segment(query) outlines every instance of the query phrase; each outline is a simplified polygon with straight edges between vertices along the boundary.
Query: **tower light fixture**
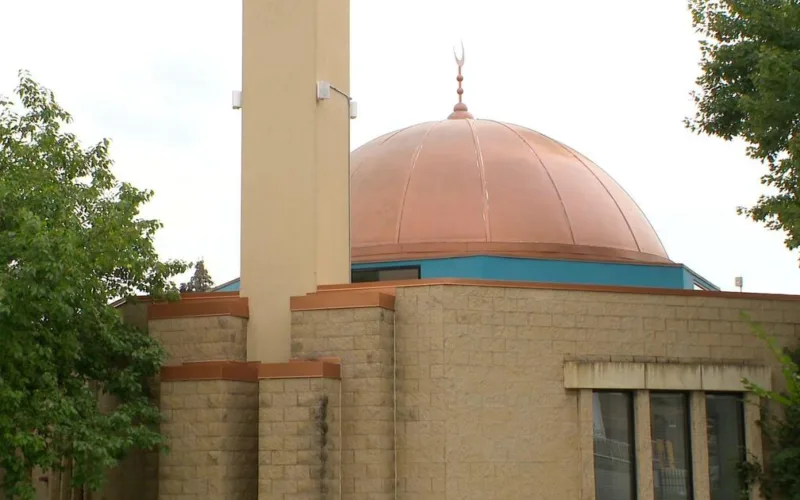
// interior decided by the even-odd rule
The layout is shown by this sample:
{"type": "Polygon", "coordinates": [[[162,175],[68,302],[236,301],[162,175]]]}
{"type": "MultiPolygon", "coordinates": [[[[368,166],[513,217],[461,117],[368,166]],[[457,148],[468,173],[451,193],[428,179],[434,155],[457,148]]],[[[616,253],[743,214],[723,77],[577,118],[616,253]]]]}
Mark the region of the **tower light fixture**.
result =
{"type": "Polygon", "coordinates": [[[316,97],[317,101],[326,100],[331,98],[331,91],[332,91],[341,95],[348,99],[349,105],[349,115],[350,119],[356,119],[358,114],[358,107],[357,102],[352,99],[352,97],[327,81],[321,80],[316,83],[316,97]]]}

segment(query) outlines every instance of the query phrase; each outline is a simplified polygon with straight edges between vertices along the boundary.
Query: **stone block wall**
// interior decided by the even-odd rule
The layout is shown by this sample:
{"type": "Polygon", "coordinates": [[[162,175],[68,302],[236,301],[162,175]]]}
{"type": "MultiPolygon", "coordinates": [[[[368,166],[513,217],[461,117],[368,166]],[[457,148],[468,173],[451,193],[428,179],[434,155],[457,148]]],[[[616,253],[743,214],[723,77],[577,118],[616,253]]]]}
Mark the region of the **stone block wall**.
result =
{"type": "Polygon", "coordinates": [[[394,312],[386,307],[354,307],[349,308],[306,310],[294,310],[292,314],[292,355],[300,358],[330,355],[341,359],[343,439],[342,448],[342,498],[354,500],[378,500],[394,498],[394,362],[393,358],[394,332],[394,312]]]}
{"type": "Polygon", "coordinates": [[[579,392],[564,389],[564,364],[566,360],[600,360],[629,362],[771,364],[770,354],[739,316],[743,309],[786,345],[795,343],[800,321],[800,305],[797,301],[726,296],[681,295],[544,289],[494,286],[435,285],[398,288],[396,301],[398,474],[400,498],[431,499],[594,498],[583,469],[587,458],[578,416],[587,412],[586,405],[579,405],[579,392]]]}
{"type": "Polygon", "coordinates": [[[248,500],[255,500],[257,496],[258,430],[258,386],[253,376],[251,381],[221,380],[180,380],[180,375],[173,375],[162,382],[161,407],[165,417],[161,432],[168,438],[169,453],[161,456],[159,468],[159,500],[193,500],[218,498],[248,500]]]}
{"type": "MultiPolygon", "coordinates": [[[[147,328],[151,336],[163,346],[167,353],[165,368],[180,367],[184,363],[215,361],[225,362],[229,361],[246,362],[248,304],[247,299],[238,297],[237,293],[199,293],[195,294],[184,294],[179,302],[150,304],[147,308],[147,328]]],[[[166,467],[161,463],[166,457],[157,451],[144,452],[142,458],[137,465],[142,477],[141,500],[161,499],[159,471],[166,467]]],[[[119,490],[122,482],[122,476],[129,476],[130,466],[120,470],[120,479],[112,482],[109,486],[113,490],[119,490]]],[[[153,381],[153,394],[158,401],[164,400],[160,393],[163,386],[159,378],[153,381]]],[[[130,312],[126,315],[132,320],[141,320],[141,315],[130,312]]],[[[252,409],[254,418],[258,418],[255,398],[252,409]]],[[[254,388],[256,379],[254,370],[249,379],[254,388]]],[[[240,377],[233,379],[245,382],[240,377]]],[[[250,473],[255,479],[254,470],[250,473]]]]}
{"type": "Polygon", "coordinates": [[[338,378],[317,377],[313,378],[266,378],[259,381],[259,499],[294,500],[301,499],[338,499],[340,493],[341,461],[341,438],[342,428],[340,396],[341,383],[338,378]]]}
{"type": "Polygon", "coordinates": [[[210,317],[188,317],[151,320],[149,324],[150,334],[163,345],[169,355],[165,365],[177,365],[188,362],[220,360],[241,361],[247,361],[247,343],[246,336],[248,319],[228,316],[212,316],[210,317]]]}

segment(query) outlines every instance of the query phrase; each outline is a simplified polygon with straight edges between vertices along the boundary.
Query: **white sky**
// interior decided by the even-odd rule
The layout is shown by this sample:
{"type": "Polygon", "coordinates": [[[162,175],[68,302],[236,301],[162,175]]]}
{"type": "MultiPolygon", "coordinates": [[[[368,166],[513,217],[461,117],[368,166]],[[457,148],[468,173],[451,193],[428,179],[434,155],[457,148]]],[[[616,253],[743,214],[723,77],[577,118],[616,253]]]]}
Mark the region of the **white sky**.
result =
{"type": "MultiPolygon", "coordinates": [[[[462,38],[466,46],[465,101],[475,116],[517,123],[548,134],[587,155],[612,175],[640,204],[659,234],[673,260],[685,264],[724,289],[733,289],[734,276],[744,276],[746,292],[800,293],[798,257],[784,248],[781,236],[735,214],[735,206],[752,204],[762,190],[758,180],[764,167],[744,157],[744,145],[690,134],[681,121],[694,110],[689,95],[698,72],[699,52],[685,1],[497,0],[492,2],[457,0],[352,0],[352,94],[359,104],[359,118],[352,123],[353,148],[378,135],[414,123],[445,118],[457,100],[452,46],[462,38]]],[[[99,0],[0,0],[0,94],[11,95],[19,69],[27,69],[55,94],[76,120],[75,130],[87,144],[109,136],[118,178],[157,192],[145,215],[159,218],[165,225],[156,239],[162,258],[204,259],[217,284],[239,276],[239,113],[230,109],[230,92],[241,87],[241,5],[239,0],[141,0],[134,2],[99,0]]]]}

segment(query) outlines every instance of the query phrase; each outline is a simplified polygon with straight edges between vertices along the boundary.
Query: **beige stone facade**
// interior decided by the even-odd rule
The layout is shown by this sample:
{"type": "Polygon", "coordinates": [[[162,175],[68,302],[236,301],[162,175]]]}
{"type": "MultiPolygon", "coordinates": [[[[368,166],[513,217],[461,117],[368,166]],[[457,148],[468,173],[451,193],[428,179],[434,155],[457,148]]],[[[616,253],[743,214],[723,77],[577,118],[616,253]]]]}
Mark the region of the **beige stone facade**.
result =
{"type": "MultiPolygon", "coordinates": [[[[230,499],[447,499],[595,499],[593,439],[593,390],[629,390],[634,402],[638,499],[653,499],[653,445],[650,438],[651,391],[679,391],[687,393],[691,416],[692,486],[695,500],[709,500],[709,467],[705,415],[705,392],[742,392],[741,376],[768,386],[781,383],[772,356],[740,315],[746,312],[784,345],[794,345],[800,324],[800,302],[794,297],[683,291],[530,286],[498,283],[418,283],[378,288],[332,288],[292,300],[292,361],[266,365],[246,361],[246,314],[226,306],[229,313],[219,313],[219,298],[209,298],[208,316],[198,302],[190,308],[151,309],[150,331],[170,350],[170,362],[162,372],[159,394],[169,454],[138,454],[112,473],[107,487],[90,498],[169,500],[230,499]]],[[[756,406],[746,406],[745,430],[748,452],[762,454],[756,406]]],[[[51,486],[42,498],[59,498],[51,486]]],[[[227,300],[244,301],[230,293],[227,300]]]]}
{"type": "MultiPolygon", "coordinates": [[[[635,290],[605,291],[454,284],[397,287],[395,314],[375,308],[297,311],[293,313],[293,355],[336,355],[342,357],[343,389],[346,395],[359,375],[356,365],[365,361],[364,343],[371,343],[373,355],[396,360],[396,379],[390,382],[395,394],[374,394],[376,406],[343,408],[344,415],[393,411],[397,495],[401,498],[430,499],[594,498],[592,443],[592,387],[566,386],[568,365],[614,363],[618,368],[649,373],[650,386],[637,383],[636,377],[623,378],[616,387],[636,391],[639,498],[653,498],[648,390],[691,391],[695,499],[708,498],[708,467],[704,440],[704,390],[741,390],[740,374],[769,385],[773,359],[740,316],[744,310],[786,345],[793,344],[800,313],[797,302],[786,299],[686,292],[639,293],[635,290]],[[704,373],[707,387],[684,378],[683,373],[704,373]],[[370,323],[369,318],[382,318],[379,327],[370,323]]],[[[365,485],[378,485],[355,460],[353,474],[343,476],[345,498],[370,498],[365,485]]],[[[747,408],[750,452],[760,453],[753,408],[747,408]]],[[[391,374],[377,371],[369,387],[378,388],[391,374]]],[[[358,425],[345,418],[345,429],[357,430],[358,425]]],[[[376,442],[386,429],[376,428],[372,439],[376,442]]],[[[366,448],[378,454],[379,445],[366,448]]]]}
{"type": "Polygon", "coordinates": [[[341,380],[318,378],[292,378],[288,379],[265,379],[260,381],[259,422],[258,491],[260,498],[291,499],[300,497],[307,498],[332,499],[339,498],[342,454],[341,380]]]}
{"type": "Polygon", "coordinates": [[[200,380],[196,381],[172,381],[161,383],[161,408],[166,420],[160,429],[169,442],[170,451],[160,457],[159,478],[159,498],[163,500],[184,500],[204,498],[218,498],[246,500],[255,500],[257,496],[256,476],[257,472],[259,431],[258,412],[258,384],[250,381],[200,380]]]}
{"type": "Polygon", "coordinates": [[[150,321],[149,328],[150,334],[163,345],[170,355],[166,363],[170,365],[196,361],[246,361],[247,357],[246,348],[246,329],[247,319],[227,316],[218,317],[162,319],[150,321]]]}
{"type": "MultiPolygon", "coordinates": [[[[584,479],[592,473],[581,450],[586,448],[590,413],[580,410],[580,392],[564,388],[564,366],[568,360],[698,364],[703,363],[768,366],[771,357],[739,316],[744,309],[786,343],[794,339],[798,310],[794,302],[761,300],[717,299],[689,294],[670,295],[470,286],[403,287],[397,291],[398,430],[403,439],[398,470],[401,491],[419,498],[530,498],[534,491],[537,498],[594,498],[584,479]]],[[[647,451],[640,450],[640,485],[649,485],[647,451]]],[[[653,497],[651,490],[640,492],[640,498],[653,497]]],[[[703,498],[703,491],[696,491],[697,498],[703,498]]],[[[661,388],[683,390],[681,386],[661,388]]],[[[621,388],[642,389],[633,385],[621,388]]],[[[638,409],[646,414],[645,404],[638,409]]]]}
{"type": "Polygon", "coordinates": [[[341,358],[342,374],[342,415],[344,428],[342,448],[342,490],[343,498],[392,498],[395,461],[394,434],[394,395],[393,360],[394,338],[393,332],[394,312],[378,307],[366,307],[353,309],[318,310],[293,313],[293,355],[300,357],[331,355],[341,358]]]}

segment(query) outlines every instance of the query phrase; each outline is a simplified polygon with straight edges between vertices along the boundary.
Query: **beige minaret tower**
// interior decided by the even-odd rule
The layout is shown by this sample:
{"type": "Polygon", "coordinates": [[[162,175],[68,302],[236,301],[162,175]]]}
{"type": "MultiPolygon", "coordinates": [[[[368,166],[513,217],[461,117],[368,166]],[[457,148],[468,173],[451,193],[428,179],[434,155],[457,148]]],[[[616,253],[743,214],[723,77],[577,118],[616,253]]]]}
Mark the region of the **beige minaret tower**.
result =
{"type": "Polygon", "coordinates": [[[349,0],[243,0],[243,66],[242,89],[241,296],[249,298],[248,357],[249,361],[286,362],[290,355],[290,297],[315,292],[318,285],[350,282],[349,207],[349,99],[344,95],[349,94],[349,0]],[[335,87],[329,99],[317,100],[317,81],[326,81],[335,87]]]}

